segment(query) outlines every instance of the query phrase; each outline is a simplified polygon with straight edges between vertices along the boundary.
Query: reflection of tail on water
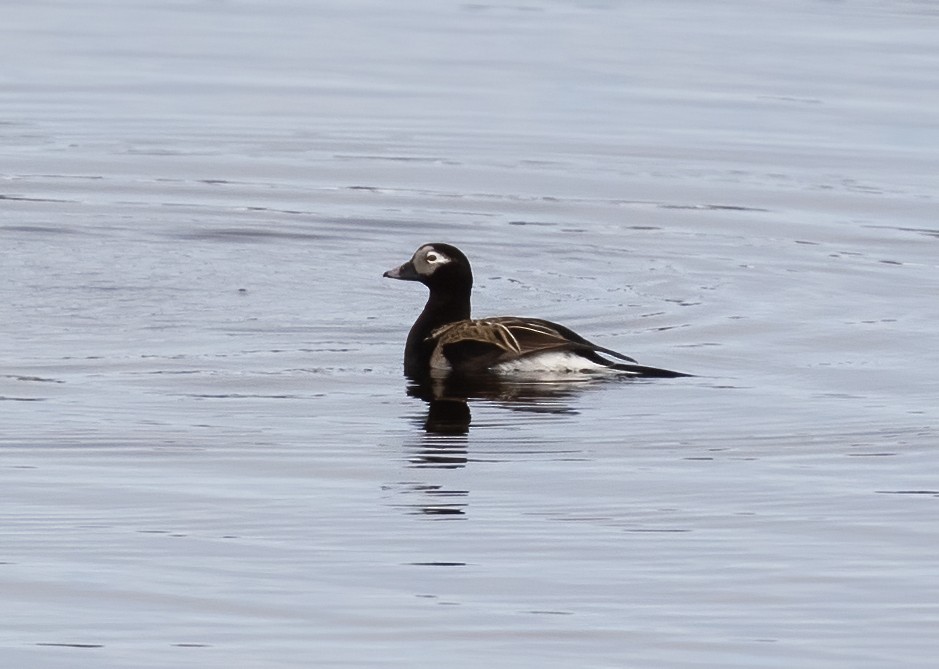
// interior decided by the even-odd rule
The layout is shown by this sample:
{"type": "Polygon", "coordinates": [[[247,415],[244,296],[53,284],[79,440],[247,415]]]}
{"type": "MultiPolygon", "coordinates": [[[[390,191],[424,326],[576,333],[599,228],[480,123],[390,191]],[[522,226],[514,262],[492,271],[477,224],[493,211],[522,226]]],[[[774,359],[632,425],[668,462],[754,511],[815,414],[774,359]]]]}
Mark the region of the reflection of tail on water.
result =
{"type": "MultiPolygon", "coordinates": [[[[459,470],[468,464],[469,429],[472,418],[469,402],[480,401],[482,405],[531,414],[545,414],[560,417],[578,414],[572,401],[586,390],[600,383],[623,382],[636,383],[641,381],[630,379],[584,377],[553,380],[510,380],[490,374],[468,376],[451,374],[410,380],[407,390],[408,395],[423,400],[427,405],[426,417],[414,417],[415,424],[423,427],[423,431],[414,434],[405,445],[408,455],[408,468],[423,470],[459,470]]],[[[407,508],[413,513],[436,518],[463,518],[467,512],[469,491],[435,483],[408,481],[389,486],[409,495],[416,494],[419,499],[414,502],[394,505],[407,508]]]]}

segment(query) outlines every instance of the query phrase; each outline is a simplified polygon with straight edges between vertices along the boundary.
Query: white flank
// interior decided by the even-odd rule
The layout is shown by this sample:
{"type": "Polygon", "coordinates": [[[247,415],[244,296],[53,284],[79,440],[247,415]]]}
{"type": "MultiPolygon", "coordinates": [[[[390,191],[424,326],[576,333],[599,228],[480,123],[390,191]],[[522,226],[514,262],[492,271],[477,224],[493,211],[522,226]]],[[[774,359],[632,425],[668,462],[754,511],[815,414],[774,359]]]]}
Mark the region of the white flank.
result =
{"type": "Polygon", "coordinates": [[[546,377],[567,377],[574,375],[596,376],[598,374],[619,374],[623,373],[603,365],[592,362],[578,355],[568,352],[547,352],[528,356],[509,362],[501,363],[492,367],[491,371],[500,375],[508,376],[512,375],[546,377]]]}

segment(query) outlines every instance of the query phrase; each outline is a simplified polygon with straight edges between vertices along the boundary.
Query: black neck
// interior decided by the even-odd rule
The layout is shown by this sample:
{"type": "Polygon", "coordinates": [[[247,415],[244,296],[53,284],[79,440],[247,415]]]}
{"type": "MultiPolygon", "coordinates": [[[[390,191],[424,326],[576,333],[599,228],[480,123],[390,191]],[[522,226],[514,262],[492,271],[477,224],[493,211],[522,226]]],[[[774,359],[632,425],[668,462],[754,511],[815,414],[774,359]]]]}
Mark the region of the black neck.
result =
{"type": "Polygon", "coordinates": [[[470,318],[471,310],[470,297],[471,289],[463,291],[453,291],[452,287],[443,294],[432,289],[424,309],[412,327],[406,340],[404,365],[406,375],[413,377],[428,373],[434,344],[426,341],[434,330],[450,323],[470,318]]]}

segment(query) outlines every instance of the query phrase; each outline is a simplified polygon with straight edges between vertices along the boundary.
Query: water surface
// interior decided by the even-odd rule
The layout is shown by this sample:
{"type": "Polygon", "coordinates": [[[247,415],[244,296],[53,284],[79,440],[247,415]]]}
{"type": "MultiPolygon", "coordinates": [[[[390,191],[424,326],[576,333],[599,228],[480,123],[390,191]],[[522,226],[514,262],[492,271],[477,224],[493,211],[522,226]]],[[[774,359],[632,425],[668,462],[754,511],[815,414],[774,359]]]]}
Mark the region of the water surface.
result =
{"type": "Polygon", "coordinates": [[[0,657],[6,666],[473,667],[927,667],[935,660],[939,619],[936,338],[938,125],[936,13],[928,3],[535,2],[514,5],[356,2],[15,3],[4,9],[0,46],[7,67],[1,94],[0,259],[0,477],[5,499],[0,559],[0,657]],[[475,263],[477,315],[529,314],[559,321],[644,363],[696,373],[693,379],[516,387],[468,397],[470,424],[428,432],[428,403],[410,393],[400,371],[404,338],[425,297],[420,286],[381,279],[423,242],[457,243],[475,263]]]}

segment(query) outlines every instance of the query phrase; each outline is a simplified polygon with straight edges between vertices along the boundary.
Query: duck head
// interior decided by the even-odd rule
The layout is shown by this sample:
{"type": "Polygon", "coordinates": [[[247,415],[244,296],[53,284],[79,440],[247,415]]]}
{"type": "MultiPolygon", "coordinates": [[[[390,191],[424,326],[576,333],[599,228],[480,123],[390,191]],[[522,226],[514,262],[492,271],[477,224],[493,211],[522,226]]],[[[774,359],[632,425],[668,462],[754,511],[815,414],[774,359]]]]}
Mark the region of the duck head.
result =
{"type": "Polygon", "coordinates": [[[410,260],[398,267],[385,272],[384,277],[402,280],[418,281],[429,287],[433,293],[436,290],[447,290],[461,292],[472,289],[472,272],[469,261],[461,251],[452,245],[441,243],[429,243],[419,247],[410,260]]]}

